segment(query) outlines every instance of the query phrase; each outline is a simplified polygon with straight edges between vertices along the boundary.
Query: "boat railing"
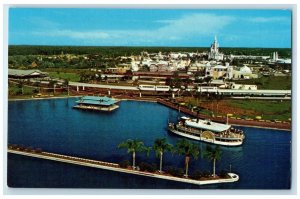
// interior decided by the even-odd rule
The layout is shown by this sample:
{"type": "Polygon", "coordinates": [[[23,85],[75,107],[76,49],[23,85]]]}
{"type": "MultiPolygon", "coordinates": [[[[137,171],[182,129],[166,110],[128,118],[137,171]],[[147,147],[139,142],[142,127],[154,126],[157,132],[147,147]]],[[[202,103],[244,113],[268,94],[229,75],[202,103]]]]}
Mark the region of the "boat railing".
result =
{"type": "Polygon", "coordinates": [[[218,137],[223,138],[230,138],[239,139],[243,139],[244,137],[244,135],[242,131],[234,129],[230,129],[229,131],[220,132],[218,137]]]}
{"type": "Polygon", "coordinates": [[[191,128],[185,127],[181,125],[178,124],[176,125],[177,129],[178,129],[191,133],[200,135],[202,132],[203,131],[196,130],[191,128]]]}

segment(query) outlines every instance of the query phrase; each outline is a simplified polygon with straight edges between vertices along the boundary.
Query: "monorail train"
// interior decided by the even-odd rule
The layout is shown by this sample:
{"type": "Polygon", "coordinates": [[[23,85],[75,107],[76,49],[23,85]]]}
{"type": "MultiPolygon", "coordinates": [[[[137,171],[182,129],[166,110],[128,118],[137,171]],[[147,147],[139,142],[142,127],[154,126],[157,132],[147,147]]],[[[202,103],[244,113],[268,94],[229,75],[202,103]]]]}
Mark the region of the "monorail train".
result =
{"type": "Polygon", "coordinates": [[[216,87],[206,86],[202,86],[198,88],[197,91],[198,92],[211,92],[209,93],[213,92],[217,93],[218,92],[218,88],[216,87]]]}
{"type": "Polygon", "coordinates": [[[139,90],[144,91],[178,91],[178,88],[173,88],[173,90],[170,86],[162,85],[139,85],[138,88],[139,90]]]}
{"type": "Polygon", "coordinates": [[[138,88],[139,90],[144,91],[168,91],[170,90],[170,86],[158,85],[139,85],[138,88]]]}
{"type": "MultiPolygon", "coordinates": [[[[289,97],[291,96],[291,91],[289,90],[259,90],[239,89],[219,89],[218,87],[206,86],[202,86],[197,89],[197,92],[206,93],[213,93],[222,95],[227,96],[265,96],[274,97],[278,96],[289,97]]],[[[139,84],[138,89],[142,91],[169,91],[173,91],[175,92],[180,90],[177,88],[171,88],[170,86],[162,85],[140,85],[139,84]]],[[[193,90],[195,89],[190,89],[193,90]]]]}

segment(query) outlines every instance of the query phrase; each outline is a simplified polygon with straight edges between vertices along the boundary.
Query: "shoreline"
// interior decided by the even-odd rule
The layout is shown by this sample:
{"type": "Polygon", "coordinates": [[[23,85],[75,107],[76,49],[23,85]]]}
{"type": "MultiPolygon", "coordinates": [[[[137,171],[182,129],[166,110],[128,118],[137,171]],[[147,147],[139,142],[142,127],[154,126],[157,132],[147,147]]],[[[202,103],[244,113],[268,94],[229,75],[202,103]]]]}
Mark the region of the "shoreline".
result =
{"type": "Polygon", "coordinates": [[[137,99],[123,98],[119,99],[122,101],[131,101],[146,102],[157,103],[157,100],[152,100],[148,99],[150,100],[146,99],[139,99],[141,100],[137,99]]]}
{"type": "Polygon", "coordinates": [[[256,126],[246,125],[234,124],[230,124],[233,126],[245,127],[250,128],[255,128],[264,129],[277,130],[286,131],[292,133],[292,129],[286,129],[278,128],[270,127],[256,126]]]}
{"type": "Polygon", "coordinates": [[[71,98],[82,97],[80,96],[56,96],[56,97],[54,96],[52,97],[40,97],[24,98],[8,98],[8,101],[24,101],[35,100],[39,100],[54,99],[58,99],[71,98]]]}
{"type": "MultiPolygon", "coordinates": [[[[239,120],[228,118],[228,122],[232,125],[241,126],[258,128],[271,129],[282,130],[291,132],[291,123],[290,123],[286,125],[282,123],[279,124],[283,124],[283,126],[279,127],[277,127],[275,123],[268,123],[264,122],[264,123],[258,121],[252,120],[253,121],[243,120],[239,120]]],[[[171,103],[164,100],[158,100],[157,102],[167,107],[171,108],[175,110],[179,110],[183,113],[187,114],[196,118],[206,119],[210,119],[211,121],[224,123],[225,121],[226,123],[226,118],[218,118],[205,115],[201,114],[197,114],[196,112],[192,112],[192,111],[184,107],[178,107],[171,103]]]]}
{"type": "MultiPolygon", "coordinates": [[[[129,101],[146,102],[157,103],[168,107],[172,109],[178,110],[176,109],[178,108],[174,108],[171,106],[166,105],[168,104],[162,103],[161,104],[161,100],[156,99],[144,98],[139,99],[137,98],[115,97],[113,97],[120,100],[121,101],[129,101]]],[[[48,97],[30,98],[24,98],[8,99],[8,103],[10,101],[21,101],[38,100],[57,99],[75,98],[83,96],[81,95],[77,96],[66,96],[48,97]]],[[[231,125],[236,126],[246,127],[255,128],[267,129],[276,130],[280,130],[290,132],[292,132],[292,129],[282,128],[273,127],[261,126],[245,124],[239,124],[231,123],[231,125]]],[[[181,109],[181,113],[182,112],[189,115],[191,114],[185,112],[181,109]]],[[[194,116],[193,114],[192,116],[194,116]]]]}

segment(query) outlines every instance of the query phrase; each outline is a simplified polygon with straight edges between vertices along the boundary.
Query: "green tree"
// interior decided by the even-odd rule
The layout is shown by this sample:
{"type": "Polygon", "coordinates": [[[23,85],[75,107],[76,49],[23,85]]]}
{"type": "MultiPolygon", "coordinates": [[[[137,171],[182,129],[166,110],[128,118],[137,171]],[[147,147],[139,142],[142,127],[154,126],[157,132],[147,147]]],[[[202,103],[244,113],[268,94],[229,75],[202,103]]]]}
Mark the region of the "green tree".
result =
{"type": "Polygon", "coordinates": [[[127,153],[132,153],[133,162],[132,166],[134,170],[136,167],[135,168],[136,153],[139,152],[147,152],[148,155],[149,153],[151,148],[144,146],[144,144],[143,142],[138,140],[133,140],[129,139],[123,142],[118,145],[118,148],[127,148],[127,153]]]}
{"type": "Polygon", "coordinates": [[[80,82],[85,82],[89,81],[89,75],[87,71],[84,70],[79,73],[80,78],[80,82]]]}
{"type": "Polygon", "coordinates": [[[215,177],[216,163],[217,160],[221,159],[221,157],[222,151],[221,151],[219,146],[212,148],[214,147],[208,146],[207,145],[206,149],[203,154],[205,158],[207,158],[211,161],[213,162],[213,177],[215,177]]]}
{"type": "Polygon", "coordinates": [[[24,93],[24,89],[25,81],[24,80],[20,80],[18,83],[18,88],[22,89],[21,90],[21,94],[23,95],[24,93]]]}
{"type": "Polygon", "coordinates": [[[153,149],[155,150],[157,158],[158,157],[160,157],[160,167],[159,172],[162,172],[162,166],[163,156],[164,152],[168,151],[172,151],[173,146],[171,144],[167,143],[167,142],[166,138],[162,138],[160,139],[156,139],[154,143],[153,149]]]}
{"type": "Polygon", "coordinates": [[[69,97],[69,80],[68,79],[64,79],[63,85],[65,85],[63,86],[67,88],[67,94],[69,97]]]}
{"type": "Polygon", "coordinates": [[[180,155],[185,155],[185,175],[187,178],[188,174],[189,162],[191,157],[194,157],[194,159],[198,159],[198,158],[200,151],[199,147],[196,145],[192,143],[185,139],[182,139],[176,143],[176,147],[175,152],[176,152],[180,155]]]}

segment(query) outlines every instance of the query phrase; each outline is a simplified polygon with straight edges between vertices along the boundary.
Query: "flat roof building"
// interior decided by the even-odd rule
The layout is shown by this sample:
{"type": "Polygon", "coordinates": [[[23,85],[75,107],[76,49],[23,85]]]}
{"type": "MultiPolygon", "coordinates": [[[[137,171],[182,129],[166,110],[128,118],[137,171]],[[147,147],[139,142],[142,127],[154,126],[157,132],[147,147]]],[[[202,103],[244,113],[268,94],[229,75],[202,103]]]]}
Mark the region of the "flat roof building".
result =
{"type": "Polygon", "coordinates": [[[115,104],[119,101],[116,100],[105,96],[106,97],[90,96],[85,96],[80,99],[81,100],[76,101],[77,105],[74,106],[74,108],[89,110],[106,111],[112,111],[118,108],[119,108],[119,106],[115,104]]]}
{"type": "Polygon", "coordinates": [[[26,70],[12,69],[8,69],[8,76],[9,78],[22,79],[36,78],[45,77],[47,76],[47,73],[43,72],[39,70],[26,70]]]}

